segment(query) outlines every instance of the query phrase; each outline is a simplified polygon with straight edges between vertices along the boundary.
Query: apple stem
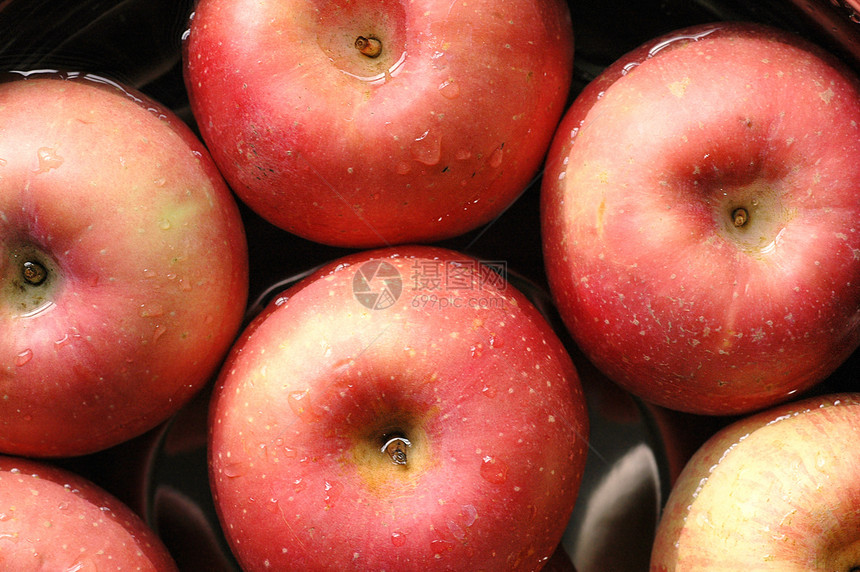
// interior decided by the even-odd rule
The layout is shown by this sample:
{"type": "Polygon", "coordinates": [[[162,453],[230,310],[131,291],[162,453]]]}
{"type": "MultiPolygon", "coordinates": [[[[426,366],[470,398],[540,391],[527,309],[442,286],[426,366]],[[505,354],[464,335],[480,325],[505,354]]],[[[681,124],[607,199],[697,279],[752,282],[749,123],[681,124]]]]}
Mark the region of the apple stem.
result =
{"type": "Polygon", "coordinates": [[[25,261],[22,266],[22,276],[25,282],[31,285],[36,286],[41,285],[47,278],[47,271],[45,267],[37,262],[29,261],[25,261]]]}
{"type": "Polygon", "coordinates": [[[355,46],[361,53],[370,58],[376,58],[381,54],[382,48],[382,44],[380,40],[374,37],[369,37],[359,36],[355,41],[355,46]]]}
{"type": "Polygon", "coordinates": [[[733,210],[732,215],[733,223],[735,227],[739,228],[745,226],[749,219],[749,213],[744,207],[740,207],[733,210]]]}
{"type": "Polygon", "coordinates": [[[397,465],[407,465],[407,448],[411,446],[411,442],[407,439],[403,437],[394,437],[389,439],[382,448],[382,452],[386,453],[390,457],[392,462],[397,465]]]}

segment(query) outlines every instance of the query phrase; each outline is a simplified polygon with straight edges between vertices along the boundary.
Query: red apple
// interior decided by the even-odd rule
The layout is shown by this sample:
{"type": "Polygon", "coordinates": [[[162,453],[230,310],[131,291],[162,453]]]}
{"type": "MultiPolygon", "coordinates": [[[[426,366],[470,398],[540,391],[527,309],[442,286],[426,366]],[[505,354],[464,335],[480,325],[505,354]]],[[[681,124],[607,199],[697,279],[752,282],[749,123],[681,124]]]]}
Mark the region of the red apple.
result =
{"type": "Polygon", "coordinates": [[[560,312],[578,345],[609,377],[650,402],[693,413],[736,414],[772,405],[825,379],[860,343],[860,84],[845,66],[796,36],[757,25],[725,23],[688,28],[654,40],[617,61],[587,87],[567,113],[551,149],[542,185],[542,239],[549,283],[560,312]]]}
{"type": "Polygon", "coordinates": [[[0,456],[0,569],[11,571],[88,571],[131,570],[166,572],[177,570],[172,558],[158,537],[132,510],[102,489],[76,474],[32,460],[0,456]]]}
{"type": "Polygon", "coordinates": [[[170,416],[214,375],[240,328],[248,290],[247,248],[237,206],[202,145],[174,115],[140,96],[95,78],[61,79],[37,76],[0,84],[0,452],[36,456],[71,456],[100,450],[142,433],[170,416]]]}
{"type": "Polygon", "coordinates": [[[311,1],[202,0],[196,7],[185,46],[185,79],[194,115],[214,158],[234,190],[252,209],[277,226],[312,240],[339,246],[362,247],[432,241],[461,234],[491,220],[511,204],[537,174],[567,100],[572,75],[573,31],[567,4],[562,0],[476,0],[467,2],[446,0],[361,0],[349,2],[311,1]]]}
{"type": "Polygon", "coordinates": [[[329,264],[281,295],[254,321],[232,351],[217,382],[210,417],[210,479],[223,528],[241,565],[247,570],[284,569],[319,570],[534,570],[548,560],[558,545],[573,508],[584,465],[588,425],[583,395],[572,361],[550,325],[527,299],[497,274],[471,257],[444,249],[411,246],[354,254],[329,264]]]}
{"type": "Polygon", "coordinates": [[[669,497],[658,528],[651,561],[652,572],[691,570],[855,571],[860,569],[860,469],[860,394],[838,394],[812,398],[779,406],[743,419],[721,430],[698,450],[683,471],[669,497]]]}

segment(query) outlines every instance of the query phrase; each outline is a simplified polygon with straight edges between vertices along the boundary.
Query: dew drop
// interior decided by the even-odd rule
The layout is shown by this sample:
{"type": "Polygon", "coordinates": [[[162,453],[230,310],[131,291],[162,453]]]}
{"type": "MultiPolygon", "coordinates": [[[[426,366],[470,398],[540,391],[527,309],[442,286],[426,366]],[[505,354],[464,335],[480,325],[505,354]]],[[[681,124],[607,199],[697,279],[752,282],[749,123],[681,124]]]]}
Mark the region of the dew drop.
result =
{"type": "Polygon", "coordinates": [[[406,162],[400,162],[398,165],[396,170],[398,174],[403,175],[407,174],[412,171],[411,170],[411,166],[406,162]]]}
{"type": "Polygon", "coordinates": [[[393,531],[391,534],[391,538],[392,544],[398,547],[402,546],[406,543],[406,538],[404,533],[397,531],[393,531]]]}
{"type": "Polygon", "coordinates": [[[225,476],[229,478],[234,478],[242,476],[243,472],[241,463],[237,462],[231,462],[225,464],[222,471],[225,476]]]}
{"type": "Polygon", "coordinates": [[[492,456],[487,455],[482,458],[482,464],[480,470],[481,476],[487,481],[493,484],[502,484],[506,482],[508,469],[506,463],[492,456]]]}
{"type": "Polygon", "coordinates": [[[431,543],[431,548],[435,555],[440,555],[449,551],[453,550],[454,546],[452,543],[445,540],[432,540],[431,543]]]}
{"type": "Polygon", "coordinates": [[[296,416],[304,421],[310,421],[314,418],[309,395],[309,390],[303,390],[293,391],[288,394],[288,403],[290,408],[296,416]]]}
{"type": "Polygon", "coordinates": [[[158,317],[164,315],[164,310],[162,305],[158,303],[152,303],[150,304],[141,304],[140,309],[139,315],[143,318],[152,317],[158,317]]]}
{"type": "Polygon", "coordinates": [[[5,159],[1,158],[0,159],[0,167],[6,166],[7,162],[5,159]]]}
{"type": "Polygon", "coordinates": [[[486,386],[482,388],[482,394],[487,397],[491,398],[495,397],[497,393],[496,392],[495,388],[487,386],[486,386]]]}
{"type": "Polygon", "coordinates": [[[38,148],[38,163],[39,165],[38,172],[43,173],[50,171],[51,169],[55,169],[62,165],[64,159],[58,155],[55,149],[46,147],[38,148]]]}
{"type": "Polygon", "coordinates": [[[489,159],[489,163],[492,168],[497,168],[502,165],[503,157],[503,150],[501,146],[494,150],[489,159]]]}
{"type": "Polygon", "coordinates": [[[464,148],[456,152],[455,158],[458,160],[467,160],[471,158],[473,153],[469,150],[464,148]]]}
{"type": "Polygon", "coordinates": [[[324,501],[327,508],[332,508],[336,503],[342,494],[344,486],[338,481],[333,482],[325,481],[324,485],[325,491],[324,501]]]}
{"type": "Polygon", "coordinates": [[[303,491],[307,488],[307,482],[300,478],[298,478],[293,481],[293,489],[295,493],[299,493],[303,491]]]}
{"type": "Polygon", "coordinates": [[[162,177],[157,179],[156,179],[152,182],[154,183],[156,187],[164,187],[166,183],[166,179],[162,177]]]}
{"type": "Polygon", "coordinates": [[[31,360],[33,356],[33,351],[30,349],[25,349],[17,354],[15,361],[15,365],[19,367],[23,366],[31,360]]]}
{"type": "Polygon", "coordinates": [[[163,230],[167,230],[171,228],[171,224],[169,220],[167,219],[162,219],[159,223],[159,227],[163,230]]]}
{"type": "Polygon", "coordinates": [[[411,148],[411,154],[415,160],[429,166],[437,165],[441,158],[441,138],[428,129],[420,136],[416,138],[411,148]]]}
{"type": "Polygon", "coordinates": [[[460,92],[459,84],[451,80],[447,80],[440,84],[438,88],[441,95],[448,99],[455,99],[459,96],[460,92]]]}

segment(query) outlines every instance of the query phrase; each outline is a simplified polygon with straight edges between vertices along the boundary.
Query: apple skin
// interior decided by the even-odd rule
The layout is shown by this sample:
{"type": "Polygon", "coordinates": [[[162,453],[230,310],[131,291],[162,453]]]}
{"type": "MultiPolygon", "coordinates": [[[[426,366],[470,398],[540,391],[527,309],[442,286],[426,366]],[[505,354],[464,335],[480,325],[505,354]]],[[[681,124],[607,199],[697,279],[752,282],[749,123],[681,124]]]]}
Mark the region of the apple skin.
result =
{"type": "Polygon", "coordinates": [[[558,337],[536,308],[513,286],[484,285],[468,291],[444,288],[434,293],[449,302],[425,303],[423,284],[410,284],[418,269],[439,268],[450,262],[470,265],[475,259],[443,248],[405,246],[350,255],[329,264],[278,297],[252,323],[231,352],[216,385],[210,416],[210,481],[223,528],[241,565],[247,570],[282,569],[321,570],[534,570],[551,558],[570,518],[584,467],[589,427],[584,399],[574,365],[558,337]],[[382,261],[396,268],[404,284],[396,303],[385,309],[368,309],[352,296],[353,279],[366,261],[382,261]],[[388,436],[405,436],[410,442],[405,465],[396,465],[381,450],[388,436]]]}
{"type": "Polygon", "coordinates": [[[147,431],[176,411],[215,374],[241,326],[248,292],[248,253],[238,205],[202,145],[174,115],[141,96],[96,79],[72,74],[70,79],[42,76],[0,84],[0,365],[0,452],[28,456],[74,456],[101,450],[147,431]],[[47,279],[37,286],[23,279],[22,260],[35,260],[47,270],[47,279]]]}
{"type": "Polygon", "coordinates": [[[366,0],[347,2],[288,0],[262,3],[255,0],[203,0],[197,5],[184,48],[186,87],[202,136],[228,182],[241,199],[270,223],[306,238],[329,245],[366,248],[412,242],[431,242],[461,234],[495,218],[525,190],[538,172],[568,99],[573,67],[573,29],[567,4],[562,0],[524,0],[452,2],[448,0],[366,0]],[[359,35],[380,38],[383,52],[374,60],[362,54],[353,45],[359,35]]]}
{"type": "Polygon", "coordinates": [[[78,475],[35,460],[0,455],[0,567],[4,570],[46,570],[83,571],[135,570],[158,572],[169,572],[178,570],[170,555],[156,534],[129,508],[104,490],[78,475]]]}
{"type": "Polygon", "coordinates": [[[820,50],[789,34],[753,24],[721,23],[680,30],[656,39],[618,60],[580,94],[563,119],[548,156],[541,192],[542,237],[548,282],[567,328],[587,356],[612,379],[649,402],[690,413],[716,415],[745,413],[772,405],[821,381],[860,344],[860,88],[849,70],[820,50]],[[740,206],[748,210],[746,224],[736,228],[732,214],[740,206]]]}
{"type": "Polygon", "coordinates": [[[831,394],[780,405],[742,419],[719,431],[697,451],[682,472],[669,497],[656,534],[650,569],[654,572],[690,570],[765,570],[784,571],[831,570],[848,572],[860,568],[860,455],[856,446],[860,436],[860,394],[831,394]]]}

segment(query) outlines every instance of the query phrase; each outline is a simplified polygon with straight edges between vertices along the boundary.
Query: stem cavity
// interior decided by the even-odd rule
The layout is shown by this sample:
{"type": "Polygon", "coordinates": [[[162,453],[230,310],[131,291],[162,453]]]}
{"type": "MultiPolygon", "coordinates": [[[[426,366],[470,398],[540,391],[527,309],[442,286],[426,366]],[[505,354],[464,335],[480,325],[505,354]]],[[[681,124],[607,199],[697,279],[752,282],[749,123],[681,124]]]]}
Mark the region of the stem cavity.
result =
{"type": "Polygon", "coordinates": [[[398,465],[406,465],[408,460],[407,455],[407,449],[411,446],[411,442],[403,436],[395,436],[388,439],[382,447],[381,452],[389,456],[393,464],[398,465]]]}

